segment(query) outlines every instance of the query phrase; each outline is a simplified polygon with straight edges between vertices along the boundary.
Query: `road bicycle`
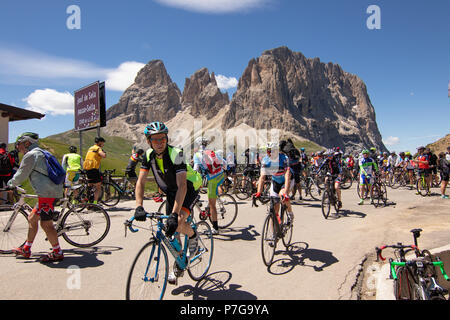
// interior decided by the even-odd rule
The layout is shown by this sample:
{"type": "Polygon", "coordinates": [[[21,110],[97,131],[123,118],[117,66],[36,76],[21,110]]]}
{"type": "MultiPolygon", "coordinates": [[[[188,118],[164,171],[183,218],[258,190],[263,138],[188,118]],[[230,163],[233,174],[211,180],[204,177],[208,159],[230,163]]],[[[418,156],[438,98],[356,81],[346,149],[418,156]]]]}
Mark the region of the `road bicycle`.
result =
{"type": "MultiPolygon", "coordinates": [[[[71,245],[82,248],[94,246],[103,240],[108,234],[110,227],[110,219],[108,213],[100,206],[92,204],[79,206],[75,205],[71,205],[68,198],[64,198],[59,200],[54,212],[53,218],[58,236],[61,236],[71,245]],[[60,211],[57,210],[60,206],[60,211]]],[[[16,204],[12,205],[0,205],[0,250],[5,251],[20,247],[24,244],[27,237],[29,225],[28,222],[28,217],[32,210],[31,206],[24,201],[27,199],[38,199],[37,195],[27,194],[25,190],[20,187],[16,187],[14,191],[20,198],[16,204]]]]}
{"type": "Polygon", "coordinates": [[[331,210],[331,206],[335,207],[336,214],[339,214],[340,206],[339,208],[339,203],[336,190],[335,188],[333,176],[329,173],[327,173],[325,181],[325,185],[324,194],[323,192],[321,207],[322,213],[325,219],[328,219],[331,210]]]}
{"type": "Polygon", "coordinates": [[[103,172],[102,191],[102,197],[100,201],[105,205],[110,207],[114,207],[120,202],[121,198],[135,199],[135,185],[125,176],[123,177],[121,182],[117,183],[111,176],[115,173],[115,169],[113,170],[106,170],[103,172]]]}
{"type": "MultiPolygon", "coordinates": [[[[319,187],[314,179],[310,176],[304,177],[306,176],[301,175],[300,177],[300,181],[301,189],[305,192],[305,196],[309,195],[312,199],[317,201],[320,200],[321,194],[322,196],[322,191],[319,187]]],[[[296,188],[298,192],[297,186],[295,185],[293,190],[289,194],[291,198],[294,193],[294,191],[296,188]]]]}
{"type": "MultiPolygon", "coordinates": [[[[237,178],[236,187],[236,197],[241,200],[246,200],[250,198],[256,192],[257,188],[257,184],[260,174],[259,168],[247,167],[244,171],[248,173],[248,176],[243,175],[237,178]]],[[[267,189],[266,185],[270,183],[269,179],[266,178],[265,184],[263,189],[265,190],[267,189]]]]}
{"type": "MultiPolygon", "coordinates": [[[[217,197],[216,203],[218,226],[220,228],[226,228],[232,225],[237,218],[238,210],[238,206],[236,200],[231,195],[227,194],[222,194],[217,197]]],[[[203,210],[202,205],[204,203],[208,203],[208,201],[198,199],[195,203],[194,208],[198,213],[199,219],[202,221],[206,221],[208,218],[211,222],[211,214],[209,204],[203,210]]],[[[167,200],[164,200],[159,207],[158,212],[164,213],[166,212],[165,208],[166,206],[167,200]]]]}
{"type": "MultiPolygon", "coordinates": [[[[151,227],[151,240],[141,248],[134,260],[128,275],[126,290],[126,300],[162,300],[167,286],[169,269],[167,250],[172,254],[175,260],[174,269],[176,277],[181,276],[186,269],[192,280],[199,281],[205,277],[210,268],[212,262],[214,247],[212,232],[209,224],[203,221],[196,223],[193,219],[193,215],[188,216],[187,221],[197,233],[198,239],[198,249],[191,257],[188,248],[188,235],[185,236],[183,248],[176,234],[169,239],[163,232],[165,227],[163,221],[170,217],[156,211],[156,213],[146,213],[146,217],[152,222],[151,227]],[[156,225],[152,224],[156,221],[156,225]]],[[[134,216],[125,222],[125,236],[128,229],[135,234],[139,229],[133,227],[134,216]]]]}
{"type": "Polygon", "coordinates": [[[375,176],[375,181],[373,186],[372,187],[371,202],[374,206],[376,208],[382,206],[380,205],[386,206],[388,198],[387,197],[387,191],[386,184],[381,180],[380,176],[376,175],[375,176]]]}
{"type": "Polygon", "coordinates": [[[351,188],[353,181],[353,179],[350,171],[351,170],[346,167],[344,167],[342,171],[342,176],[341,189],[346,190],[351,188]]]}
{"type": "Polygon", "coordinates": [[[446,281],[450,281],[445,271],[443,262],[436,255],[435,257],[427,250],[419,250],[417,243],[417,239],[422,231],[422,229],[411,229],[414,237],[414,245],[403,245],[401,242],[396,245],[386,245],[376,249],[377,257],[377,261],[381,260],[383,261],[387,260],[382,256],[382,251],[387,248],[391,248],[395,249],[396,260],[389,258],[390,268],[390,278],[394,280],[394,295],[397,300],[446,300],[444,296],[448,291],[439,285],[437,279],[436,267],[439,267],[441,274],[446,281]],[[416,257],[413,259],[407,259],[406,254],[411,251],[414,251],[416,257]]]}
{"type": "Polygon", "coordinates": [[[417,173],[418,177],[416,183],[416,187],[417,193],[424,197],[430,194],[430,190],[429,185],[428,186],[426,179],[425,174],[423,171],[417,173]]]}
{"type": "MultiPolygon", "coordinates": [[[[270,202],[267,207],[267,215],[264,222],[261,235],[261,248],[263,263],[269,267],[273,261],[278,241],[281,239],[285,247],[288,248],[292,240],[293,228],[293,224],[287,212],[287,206],[282,200],[279,215],[275,211],[275,205],[280,199],[275,197],[270,197],[270,202]]],[[[258,207],[256,202],[257,198],[253,197],[252,202],[252,206],[258,207]]]]}

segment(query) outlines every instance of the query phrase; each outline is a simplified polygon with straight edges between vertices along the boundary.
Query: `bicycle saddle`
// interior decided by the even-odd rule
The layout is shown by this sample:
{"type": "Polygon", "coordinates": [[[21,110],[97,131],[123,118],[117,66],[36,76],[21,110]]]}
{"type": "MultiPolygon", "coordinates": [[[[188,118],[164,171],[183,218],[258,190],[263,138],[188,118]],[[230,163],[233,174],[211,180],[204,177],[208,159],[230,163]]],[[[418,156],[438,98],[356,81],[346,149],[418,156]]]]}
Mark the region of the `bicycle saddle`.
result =
{"type": "Polygon", "coordinates": [[[413,233],[414,237],[419,238],[421,233],[423,230],[421,229],[412,229],[414,230],[409,231],[413,233]]]}

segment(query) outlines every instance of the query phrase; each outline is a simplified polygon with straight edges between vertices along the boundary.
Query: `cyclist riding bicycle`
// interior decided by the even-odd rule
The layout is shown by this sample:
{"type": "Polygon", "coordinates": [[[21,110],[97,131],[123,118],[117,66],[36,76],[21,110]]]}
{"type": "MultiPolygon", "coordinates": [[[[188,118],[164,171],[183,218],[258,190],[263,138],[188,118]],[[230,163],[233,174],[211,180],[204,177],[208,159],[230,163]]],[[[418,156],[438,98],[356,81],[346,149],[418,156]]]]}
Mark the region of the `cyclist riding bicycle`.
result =
{"type": "Polygon", "coordinates": [[[328,151],[326,154],[326,158],[319,169],[319,171],[326,168],[326,174],[331,174],[332,184],[333,182],[335,187],[336,193],[338,200],[338,209],[342,208],[342,204],[341,191],[340,185],[342,177],[342,167],[339,160],[341,156],[339,152],[328,151]]]}
{"type": "MultiPolygon", "coordinates": [[[[285,203],[287,210],[290,223],[293,224],[294,217],[288,194],[293,189],[294,183],[293,171],[289,164],[289,159],[285,153],[280,151],[286,146],[286,141],[281,141],[279,145],[273,144],[270,145],[270,152],[262,159],[260,181],[264,181],[266,176],[271,176],[272,181],[270,191],[270,197],[275,200],[274,207],[275,213],[278,215],[280,207],[280,200],[285,203]]],[[[254,198],[259,198],[262,193],[263,183],[258,184],[258,190],[254,198]]]]}
{"type": "Polygon", "coordinates": [[[360,184],[361,188],[360,195],[360,200],[359,205],[364,205],[364,196],[366,191],[365,188],[370,188],[371,198],[373,194],[373,185],[375,181],[373,175],[379,172],[377,163],[370,157],[370,150],[363,150],[362,155],[363,153],[363,158],[359,160],[360,174],[360,184]]]}
{"type": "MultiPolygon", "coordinates": [[[[186,220],[191,213],[198,196],[198,192],[194,186],[198,177],[191,168],[187,166],[184,158],[183,151],[173,147],[168,144],[168,129],[165,124],[158,122],[153,122],[146,127],[144,133],[150,146],[145,155],[140,169],[140,173],[136,185],[136,202],[135,219],[139,221],[146,221],[146,215],[143,205],[143,198],[146,181],[150,170],[152,171],[158,186],[167,196],[166,209],[166,213],[169,217],[166,224],[166,234],[170,239],[176,231],[189,236],[189,252],[191,256],[196,253],[198,246],[198,241],[197,234],[186,220]]],[[[176,272],[169,273],[169,282],[173,284],[177,282],[176,272]]],[[[176,262],[173,268],[177,268],[176,262]]]]}

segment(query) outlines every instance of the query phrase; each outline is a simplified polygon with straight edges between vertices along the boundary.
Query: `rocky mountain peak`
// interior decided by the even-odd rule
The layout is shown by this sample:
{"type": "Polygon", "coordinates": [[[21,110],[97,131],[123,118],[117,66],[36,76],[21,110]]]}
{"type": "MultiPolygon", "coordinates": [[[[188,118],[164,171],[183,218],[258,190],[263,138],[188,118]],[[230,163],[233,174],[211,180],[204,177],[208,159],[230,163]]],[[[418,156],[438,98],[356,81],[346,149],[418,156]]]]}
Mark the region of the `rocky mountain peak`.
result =
{"type": "Polygon", "coordinates": [[[186,78],[185,85],[181,101],[182,109],[191,108],[191,113],[194,117],[202,115],[206,116],[207,120],[213,117],[224,107],[229,104],[229,98],[227,93],[222,93],[218,87],[214,73],[210,74],[207,68],[202,68],[194,73],[190,78],[186,78]]]}

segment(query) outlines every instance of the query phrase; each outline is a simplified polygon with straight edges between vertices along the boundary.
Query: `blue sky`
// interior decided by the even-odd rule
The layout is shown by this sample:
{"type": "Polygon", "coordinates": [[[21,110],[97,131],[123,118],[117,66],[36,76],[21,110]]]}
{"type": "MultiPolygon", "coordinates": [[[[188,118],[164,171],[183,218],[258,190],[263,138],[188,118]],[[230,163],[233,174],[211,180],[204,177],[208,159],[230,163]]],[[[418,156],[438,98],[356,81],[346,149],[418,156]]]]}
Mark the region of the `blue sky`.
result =
{"type": "Polygon", "coordinates": [[[234,92],[236,83],[251,59],[260,56],[263,51],[284,45],[310,58],[319,57],[321,61],[337,63],[346,71],[357,75],[366,83],[371,100],[376,112],[378,125],[382,135],[391,150],[412,150],[419,145],[432,142],[450,133],[450,99],[447,94],[450,78],[449,1],[412,1],[320,0],[316,1],[290,0],[132,0],[128,1],[86,0],[67,0],[23,1],[1,0],[0,5],[0,102],[47,113],[46,119],[10,123],[10,142],[23,131],[37,131],[43,137],[73,128],[73,111],[70,99],[74,91],[97,80],[107,81],[107,107],[114,105],[142,65],[154,59],[162,59],[171,77],[183,91],[185,79],[203,66],[230,81],[221,84],[223,91],[234,92]],[[381,30],[369,30],[365,22],[371,15],[366,12],[369,5],[378,5],[381,11],[381,30]],[[70,30],[66,24],[72,15],[66,11],[72,4],[80,7],[81,29],[70,30]]]}

